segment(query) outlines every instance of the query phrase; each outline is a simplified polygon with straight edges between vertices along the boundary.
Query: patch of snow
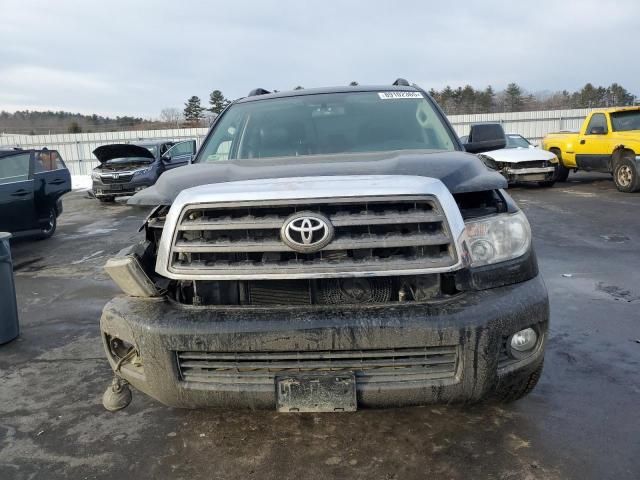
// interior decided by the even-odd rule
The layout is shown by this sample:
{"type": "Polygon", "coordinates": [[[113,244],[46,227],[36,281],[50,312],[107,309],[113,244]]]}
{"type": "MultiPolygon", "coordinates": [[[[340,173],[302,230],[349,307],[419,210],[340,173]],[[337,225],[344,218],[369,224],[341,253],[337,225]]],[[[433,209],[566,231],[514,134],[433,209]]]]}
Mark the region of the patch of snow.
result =
{"type": "Polygon", "coordinates": [[[87,190],[92,188],[92,180],[90,175],[71,175],[72,185],[72,190],[87,190]]]}

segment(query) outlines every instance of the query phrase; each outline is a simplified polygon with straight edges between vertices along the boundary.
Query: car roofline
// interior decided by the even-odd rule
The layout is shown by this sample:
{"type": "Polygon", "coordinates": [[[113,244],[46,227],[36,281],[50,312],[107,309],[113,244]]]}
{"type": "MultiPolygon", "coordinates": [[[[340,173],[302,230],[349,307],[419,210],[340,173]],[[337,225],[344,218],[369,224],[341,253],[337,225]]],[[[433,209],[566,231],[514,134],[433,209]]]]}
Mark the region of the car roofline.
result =
{"type": "Polygon", "coordinates": [[[271,99],[301,96],[340,93],[375,92],[396,91],[415,91],[422,92],[424,91],[415,85],[408,86],[382,85],[358,85],[356,86],[342,86],[315,88],[292,90],[270,93],[266,94],[249,96],[238,99],[233,103],[244,103],[271,99]]]}

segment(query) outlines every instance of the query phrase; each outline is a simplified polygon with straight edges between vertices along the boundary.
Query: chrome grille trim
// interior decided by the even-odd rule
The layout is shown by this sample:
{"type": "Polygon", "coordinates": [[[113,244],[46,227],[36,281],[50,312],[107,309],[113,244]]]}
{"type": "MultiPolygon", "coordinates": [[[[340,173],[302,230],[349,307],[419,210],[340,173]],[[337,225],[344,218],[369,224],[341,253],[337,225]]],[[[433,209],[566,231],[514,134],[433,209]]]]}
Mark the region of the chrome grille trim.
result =
{"type": "Polygon", "coordinates": [[[459,254],[464,230],[464,223],[453,197],[440,181],[432,178],[407,176],[344,176],[340,177],[309,177],[233,182],[186,189],[178,195],[166,218],[157,256],[156,272],[167,278],[193,280],[257,280],[329,278],[406,275],[446,272],[462,268],[462,260],[459,254]],[[336,238],[314,256],[296,254],[279,238],[279,231],[286,218],[293,212],[316,208],[328,217],[336,229],[336,238]],[[399,254],[392,249],[404,249],[399,254]]]}

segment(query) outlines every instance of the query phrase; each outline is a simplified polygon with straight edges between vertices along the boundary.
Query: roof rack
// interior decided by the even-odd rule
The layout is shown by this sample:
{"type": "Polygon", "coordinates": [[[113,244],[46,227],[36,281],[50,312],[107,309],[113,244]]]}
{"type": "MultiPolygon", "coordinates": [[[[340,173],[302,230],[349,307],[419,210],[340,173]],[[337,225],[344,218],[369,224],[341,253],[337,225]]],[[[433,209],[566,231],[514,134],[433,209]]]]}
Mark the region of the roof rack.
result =
{"type": "Polygon", "coordinates": [[[402,78],[397,78],[393,83],[394,86],[410,86],[409,82],[406,79],[402,78]]]}
{"type": "Polygon", "coordinates": [[[271,93],[271,92],[265,89],[261,88],[257,88],[250,91],[248,96],[251,97],[251,96],[255,96],[267,94],[271,93]]]}

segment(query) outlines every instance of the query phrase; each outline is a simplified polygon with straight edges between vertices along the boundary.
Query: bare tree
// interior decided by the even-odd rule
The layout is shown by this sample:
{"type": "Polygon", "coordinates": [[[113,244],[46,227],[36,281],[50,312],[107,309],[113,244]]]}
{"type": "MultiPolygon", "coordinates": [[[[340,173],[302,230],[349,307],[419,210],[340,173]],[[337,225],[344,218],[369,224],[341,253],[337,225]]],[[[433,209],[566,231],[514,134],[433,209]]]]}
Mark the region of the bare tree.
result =
{"type": "Polygon", "coordinates": [[[183,114],[178,108],[170,107],[162,109],[160,113],[160,117],[162,121],[167,123],[174,124],[178,127],[180,122],[183,118],[183,114]]]}

